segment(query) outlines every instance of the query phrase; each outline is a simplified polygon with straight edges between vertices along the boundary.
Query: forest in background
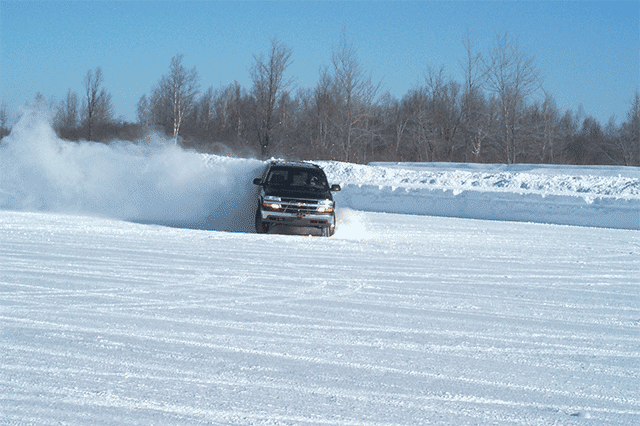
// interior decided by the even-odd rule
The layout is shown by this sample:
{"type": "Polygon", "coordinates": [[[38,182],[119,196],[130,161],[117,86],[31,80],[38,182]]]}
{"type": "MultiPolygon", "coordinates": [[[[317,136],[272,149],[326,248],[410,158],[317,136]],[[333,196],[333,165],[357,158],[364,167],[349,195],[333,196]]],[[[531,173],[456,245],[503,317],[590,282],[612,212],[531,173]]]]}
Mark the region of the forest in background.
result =
{"type": "MultiPolygon", "coordinates": [[[[294,52],[284,43],[273,37],[268,51],[253,56],[253,64],[249,71],[252,84],[248,89],[235,82],[225,86],[201,90],[197,68],[186,69],[181,53],[173,57],[168,70],[137,104],[137,121],[132,123],[116,117],[101,67],[86,72],[80,94],[69,89],[64,100],[46,100],[41,93],[36,94],[35,103],[52,110],[52,124],[59,137],[73,141],[109,142],[113,140],[140,141],[153,130],[184,147],[208,153],[266,158],[271,156],[307,160],[334,160],[358,163],[385,161],[576,164],[640,166],[640,92],[630,93],[630,110],[618,125],[612,117],[606,125],[585,114],[581,107],[574,111],[559,111],[552,94],[544,90],[543,77],[532,56],[520,48],[518,41],[505,33],[497,35],[488,52],[477,51],[469,34],[463,39],[466,55],[460,62],[464,72],[464,81],[457,81],[447,76],[444,69],[427,69],[423,80],[399,99],[385,91],[382,83],[374,81],[359,61],[356,49],[344,33],[333,49],[329,64],[320,69],[317,84],[312,88],[295,87],[295,78],[286,74],[294,52]]],[[[0,138],[10,133],[7,108],[3,103],[0,107],[0,138]]]]}

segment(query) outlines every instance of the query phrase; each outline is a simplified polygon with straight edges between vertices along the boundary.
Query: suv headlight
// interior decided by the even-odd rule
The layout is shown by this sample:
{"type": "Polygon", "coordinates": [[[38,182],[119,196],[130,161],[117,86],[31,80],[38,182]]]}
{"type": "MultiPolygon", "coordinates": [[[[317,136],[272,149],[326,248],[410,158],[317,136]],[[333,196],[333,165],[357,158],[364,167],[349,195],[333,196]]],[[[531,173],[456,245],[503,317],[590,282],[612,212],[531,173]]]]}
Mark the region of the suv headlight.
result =
{"type": "Polygon", "coordinates": [[[273,211],[277,211],[281,209],[281,206],[280,201],[281,201],[280,197],[270,196],[265,196],[262,204],[264,209],[267,210],[273,211]]]}
{"type": "Polygon", "coordinates": [[[330,200],[324,200],[323,202],[318,205],[317,212],[320,213],[333,213],[334,211],[334,202],[330,200]]]}

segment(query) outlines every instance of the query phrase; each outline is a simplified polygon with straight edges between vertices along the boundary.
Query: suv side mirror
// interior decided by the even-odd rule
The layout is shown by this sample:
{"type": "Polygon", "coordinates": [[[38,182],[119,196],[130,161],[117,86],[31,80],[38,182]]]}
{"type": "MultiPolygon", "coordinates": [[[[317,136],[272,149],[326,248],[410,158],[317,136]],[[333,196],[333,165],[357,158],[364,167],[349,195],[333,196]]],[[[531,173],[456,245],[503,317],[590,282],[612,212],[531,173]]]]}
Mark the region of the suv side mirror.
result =
{"type": "Polygon", "coordinates": [[[340,185],[336,184],[332,184],[330,190],[333,191],[340,191],[341,189],[340,185]]]}
{"type": "Polygon", "coordinates": [[[260,178],[254,178],[253,183],[255,185],[261,185],[259,186],[263,185],[263,180],[260,178]]]}

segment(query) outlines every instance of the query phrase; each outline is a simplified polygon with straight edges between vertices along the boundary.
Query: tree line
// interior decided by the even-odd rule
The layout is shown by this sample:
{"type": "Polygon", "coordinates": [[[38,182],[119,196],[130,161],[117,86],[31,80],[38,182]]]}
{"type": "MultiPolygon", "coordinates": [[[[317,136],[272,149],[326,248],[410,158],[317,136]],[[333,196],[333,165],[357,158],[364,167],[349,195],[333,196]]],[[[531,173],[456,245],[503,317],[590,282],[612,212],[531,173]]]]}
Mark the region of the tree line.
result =
{"type": "MultiPolygon", "coordinates": [[[[131,123],[115,119],[110,94],[103,88],[104,78],[100,67],[86,72],[81,96],[69,89],[66,98],[55,105],[54,127],[59,136],[71,140],[107,141],[115,139],[139,140],[150,130],[160,131],[179,145],[206,152],[267,158],[273,156],[293,159],[334,160],[361,163],[373,161],[430,161],[503,163],[600,164],[640,166],[640,92],[633,93],[628,114],[619,125],[612,119],[604,126],[579,108],[577,112],[559,110],[552,95],[544,90],[541,75],[532,56],[521,49],[518,41],[506,33],[498,34],[487,52],[477,51],[468,32],[462,41],[466,54],[461,64],[464,71],[464,82],[446,76],[443,69],[428,69],[423,80],[399,99],[385,92],[381,83],[375,82],[359,61],[355,47],[344,33],[333,48],[329,64],[321,67],[317,84],[310,88],[295,88],[293,78],[286,74],[292,60],[292,49],[274,37],[267,52],[255,55],[249,72],[252,86],[246,89],[237,82],[201,91],[197,68],[186,69],[181,54],[172,57],[167,73],[137,103],[137,122],[131,123]]],[[[0,108],[0,131],[6,131],[6,108],[0,108]]]]}

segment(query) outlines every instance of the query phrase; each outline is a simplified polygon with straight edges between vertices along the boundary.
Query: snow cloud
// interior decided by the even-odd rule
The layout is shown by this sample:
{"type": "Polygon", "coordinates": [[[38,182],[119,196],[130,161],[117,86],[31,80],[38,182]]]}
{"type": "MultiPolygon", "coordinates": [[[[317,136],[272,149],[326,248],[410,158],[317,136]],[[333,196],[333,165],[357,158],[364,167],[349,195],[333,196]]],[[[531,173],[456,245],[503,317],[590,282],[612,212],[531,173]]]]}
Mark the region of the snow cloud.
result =
{"type": "Polygon", "coordinates": [[[242,159],[205,155],[181,149],[159,135],[151,134],[137,144],[119,141],[108,144],[85,142],[75,143],[58,138],[51,126],[48,114],[40,109],[25,112],[10,134],[0,142],[0,208],[33,211],[50,211],[70,213],[87,213],[134,221],[221,230],[242,231],[252,230],[256,188],[251,184],[252,178],[259,175],[264,164],[258,160],[242,159]]]}

